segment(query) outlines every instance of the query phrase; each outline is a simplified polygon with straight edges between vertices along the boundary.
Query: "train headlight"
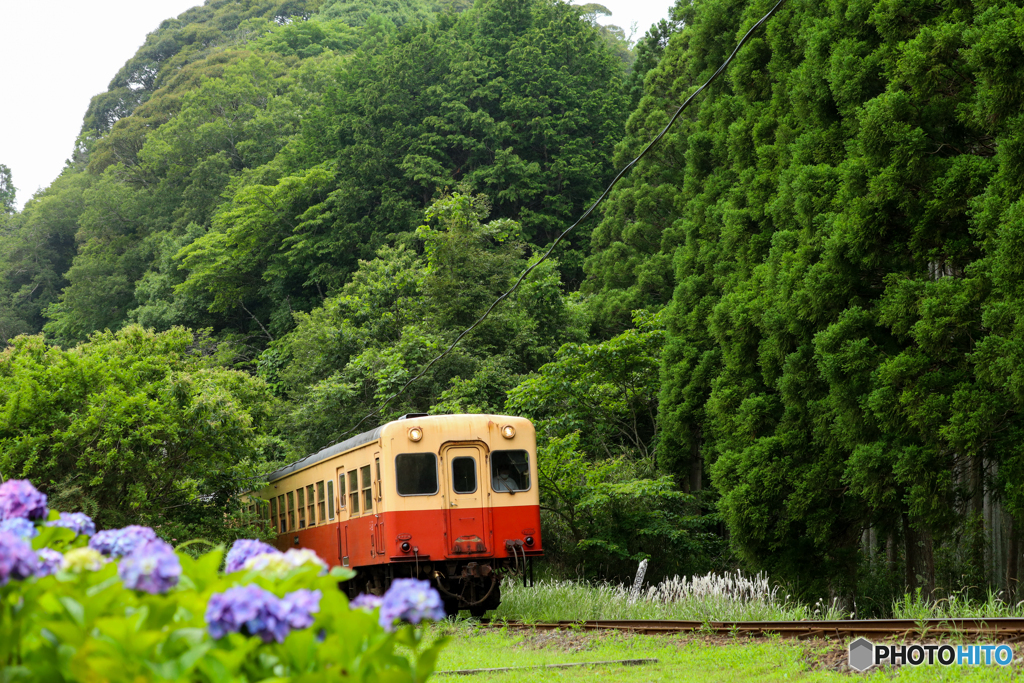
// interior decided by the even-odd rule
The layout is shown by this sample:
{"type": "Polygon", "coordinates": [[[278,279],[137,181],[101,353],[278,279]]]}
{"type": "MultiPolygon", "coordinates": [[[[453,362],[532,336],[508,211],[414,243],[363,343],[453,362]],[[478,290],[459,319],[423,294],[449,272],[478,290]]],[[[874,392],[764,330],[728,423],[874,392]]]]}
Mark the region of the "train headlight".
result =
{"type": "Polygon", "coordinates": [[[529,546],[533,546],[534,542],[534,540],[532,536],[527,536],[525,539],[525,545],[529,546]]]}
{"type": "Polygon", "coordinates": [[[411,441],[416,442],[420,441],[422,439],[423,435],[422,429],[418,427],[414,427],[410,429],[408,434],[411,441]]]}
{"type": "Polygon", "coordinates": [[[501,433],[504,438],[508,439],[512,439],[515,435],[515,429],[512,425],[507,425],[501,428],[501,433]]]}
{"type": "Polygon", "coordinates": [[[410,548],[410,543],[408,542],[403,542],[400,547],[403,552],[409,552],[410,548]]]}

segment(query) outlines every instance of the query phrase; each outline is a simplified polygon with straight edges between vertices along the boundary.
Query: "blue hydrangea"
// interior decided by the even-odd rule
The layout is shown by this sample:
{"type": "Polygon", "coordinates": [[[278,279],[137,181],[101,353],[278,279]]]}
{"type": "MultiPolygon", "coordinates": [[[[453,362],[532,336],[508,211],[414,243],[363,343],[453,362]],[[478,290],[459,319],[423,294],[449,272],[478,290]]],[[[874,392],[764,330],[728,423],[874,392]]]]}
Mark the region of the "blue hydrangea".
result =
{"type": "Polygon", "coordinates": [[[97,550],[104,555],[112,557],[122,557],[131,553],[136,547],[158,539],[152,528],[135,525],[131,525],[120,529],[98,531],[89,541],[89,547],[97,550]]]}
{"type": "Polygon", "coordinates": [[[176,585],[182,572],[180,561],[173,548],[163,540],[154,540],[139,545],[123,558],[118,565],[118,574],[124,584],[128,588],[154,594],[163,594],[176,585]]]}
{"type": "Polygon", "coordinates": [[[58,519],[47,522],[47,526],[62,527],[71,529],[77,534],[91,536],[96,533],[96,528],[92,519],[86,514],[79,512],[68,513],[62,511],[58,519]]]}
{"type": "Polygon", "coordinates": [[[0,586],[4,586],[11,580],[23,580],[36,574],[39,567],[39,559],[29,543],[24,539],[8,531],[0,531],[0,586]]]}
{"type": "Polygon", "coordinates": [[[371,611],[381,606],[382,598],[377,595],[362,593],[348,603],[352,609],[363,609],[369,611],[371,611]]]}
{"type": "Polygon", "coordinates": [[[396,579],[383,597],[380,608],[379,622],[388,631],[393,630],[395,621],[401,621],[417,624],[424,620],[443,620],[446,616],[440,594],[426,580],[408,579],[396,579]]]}
{"type": "Polygon", "coordinates": [[[247,560],[257,555],[279,553],[277,549],[261,541],[250,539],[240,539],[235,541],[231,548],[227,554],[225,562],[225,573],[232,573],[241,570],[247,560]]]}
{"type": "Polygon", "coordinates": [[[319,612],[322,595],[321,591],[317,590],[299,589],[284,596],[281,601],[286,619],[291,629],[302,629],[310,627],[314,621],[314,614],[319,612]]]}
{"type": "Polygon", "coordinates": [[[18,517],[0,520],[0,531],[6,531],[12,533],[21,538],[28,539],[34,538],[38,534],[38,530],[34,524],[26,518],[18,517]]]}
{"type": "Polygon", "coordinates": [[[39,491],[27,480],[11,480],[0,484],[0,521],[15,518],[22,518],[30,520],[36,520],[45,519],[48,513],[47,504],[47,496],[39,491]]]}
{"type": "Polygon", "coordinates": [[[282,642],[290,630],[287,611],[278,598],[268,591],[253,584],[231,588],[223,593],[213,594],[208,603],[205,617],[211,637],[219,639],[230,633],[236,632],[259,637],[265,642],[282,642]]]}
{"type": "Polygon", "coordinates": [[[318,590],[299,589],[280,598],[258,586],[251,584],[230,589],[222,593],[212,595],[208,603],[205,617],[211,637],[219,639],[230,633],[240,633],[251,636],[258,636],[265,642],[283,642],[291,630],[307,628],[313,624],[315,614],[319,612],[322,593],[318,590]]]}
{"type": "Polygon", "coordinates": [[[55,550],[48,548],[41,548],[37,553],[39,565],[35,575],[41,577],[51,575],[61,568],[64,560],[64,555],[55,550]]]}

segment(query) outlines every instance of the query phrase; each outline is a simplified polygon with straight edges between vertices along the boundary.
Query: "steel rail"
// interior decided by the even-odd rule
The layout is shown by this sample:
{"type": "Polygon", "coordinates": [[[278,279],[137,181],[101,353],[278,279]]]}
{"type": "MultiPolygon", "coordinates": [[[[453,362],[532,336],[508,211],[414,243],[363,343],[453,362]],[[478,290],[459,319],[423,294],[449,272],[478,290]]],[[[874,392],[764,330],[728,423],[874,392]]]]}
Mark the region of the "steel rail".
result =
{"type": "Polygon", "coordinates": [[[810,638],[870,636],[881,638],[896,637],[986,637],[1013,642],[1024,641],[1024,618],[941,618],[920,620],[906,619],[804,621],[734,621],[660,620],[613,620],[567,621],[537,623],[493,620],[482,622],[487,626],[494,628],[549,630],[618,630],[646,634],[669,634],[691,632],[756,636],[776,635],[783,637],[803,639],[810,638]]]}

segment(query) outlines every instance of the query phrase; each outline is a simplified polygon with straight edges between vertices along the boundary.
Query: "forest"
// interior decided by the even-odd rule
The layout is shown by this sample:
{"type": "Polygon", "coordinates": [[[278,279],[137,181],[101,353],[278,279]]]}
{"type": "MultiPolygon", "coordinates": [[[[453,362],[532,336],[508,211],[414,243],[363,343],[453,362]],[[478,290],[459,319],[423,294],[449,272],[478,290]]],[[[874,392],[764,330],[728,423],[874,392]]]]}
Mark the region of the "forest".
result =
{"type": "Polygon", "coordinates": [[[766,572],[796,595],[886,603],[909,590],[936,597],[997,591],[1016,602],[1024,568],[1024,124],[1024,6],[1018,1],[788,0],[586,221],[543,255],[733,50],[740,37],[775,4],[761,0],[677,0],[668,19],[635,34],[596,22],[605,8],[553,0],[209,0],[158,27],[91,103],[62,175],[16,210],[11,169],[0,167],[0,475],[36,481],[60,509],[86,511],[102,525],[156,524],[166,537],[231,539],[259,524],[238,510],[238,494],[280,465],[405,413],[492,412],[527,416],[537,425],[545,541],[552,573],[592,579],[628,579],[642,558],[657,577],[737,568],[766,572]],[[406,391],[391,397],[462,333],[533,264],[523,284],[406,391]]]}

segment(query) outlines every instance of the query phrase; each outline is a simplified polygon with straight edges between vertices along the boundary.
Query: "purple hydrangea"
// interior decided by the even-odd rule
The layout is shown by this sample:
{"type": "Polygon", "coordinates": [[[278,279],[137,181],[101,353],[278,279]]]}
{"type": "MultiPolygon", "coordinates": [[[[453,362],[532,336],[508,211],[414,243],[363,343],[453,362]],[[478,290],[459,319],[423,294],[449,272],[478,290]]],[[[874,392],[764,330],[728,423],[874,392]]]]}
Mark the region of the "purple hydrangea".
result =
{"type": "Polygon", "coordinates": [[[228,633],[237,632],[252,636],[260,636],[264,642],[283,642],[290,629],[286,612],[281,600],[268,591],[253,584],[232,588],[222,593],[212,595],[208,603],[205,617],[210,635],[215,639],[220,639],[228,633]]]}
{"type": "Polygon", "coordinates": [[[41,548],[37,553],[39,564],[38,568],[36,572],[36,576],[41,577],[53,574],[62,566],[65,557],[58,551],[48,548],[41,548]]]}
{"type": "Polygon", "coordinates": [[[131,525],[120,529],[98,531],[89,541],[89,547],[93,548],[105,555],[113,557],[121,557],[129,555],[136,547],[158,539],[152,528],[135,525],[131,525]]]}
{"type": "Polygon", "coordinates": [[[440,594],[426,580],[408,579],[395,579],[381,601],[379,623],[388,631],[393,630],[395,621],[403,621],[416,624],[423,620],[443,620],[446,616],[440,594]]]}
{"type": "Polygon", "coordinates": [[[47,502],[47,496],[39,491],[27,480],[12,480],[0,484],[0,520],[19,518],[34,520],[44,519],[48,515],[47,502]]]}
{"type": "Polygon", "coordinates": [[[152,594],[163,594],[176,585],[182,572],[180,561],[173,548],[163,540],[153,540],[137,546],[121,560],[118,566],[118,574],[126,587],[152,594]]]}
{"type": "Polygon", "coordinates": [[[319,612],[322,595],[321,591],[317,590],[299,589],[284,596],[281,601],[286,619],[291,629],[302,629],[310,627],[314,621],[314,614],[319,612]]]}
{"type": "Polygon", "coordinates": [[[5,586],[11,579],[23,580],[36,574],[39,567],[39,559],[29,543],[22,538],[8,531],[0,531],[0,586],[5,586]]]}
{"type": "Polygon", "coordinates": [[[95,525],[92,519],[86,514],[79,512],[68,513],[66,512],[61,512],[59,518],[46,523],[47,526],[62,527],[68,528],[72,530],[77,534],[91,536],[96,533],[95,525]]]}
{"type": "Polygon", "coordinates": [[[382,598],[377,595],[362,593],[348,603],[352,609],[364,609],[370,611],[381,606],[382,598]]]}
{"type": "Polygon", "coordinates": [[[225,573],[232,573],[241,570],[247,560],[258,555],[267,554],[280,553],[277,549],[261,541],[249,539],[240,539],[235,541],[231,548],[227,554],[225,562],[225,573]]]}
{"type": "Polygon", "coordinates": [[[0,531],[5,531],[12,533],[21,538],[28,539],[33,538],[38,534],[38,530],[32,522],[25,518],[15,517],[16,518],[5,519],[0,522],[0,531]]]}

